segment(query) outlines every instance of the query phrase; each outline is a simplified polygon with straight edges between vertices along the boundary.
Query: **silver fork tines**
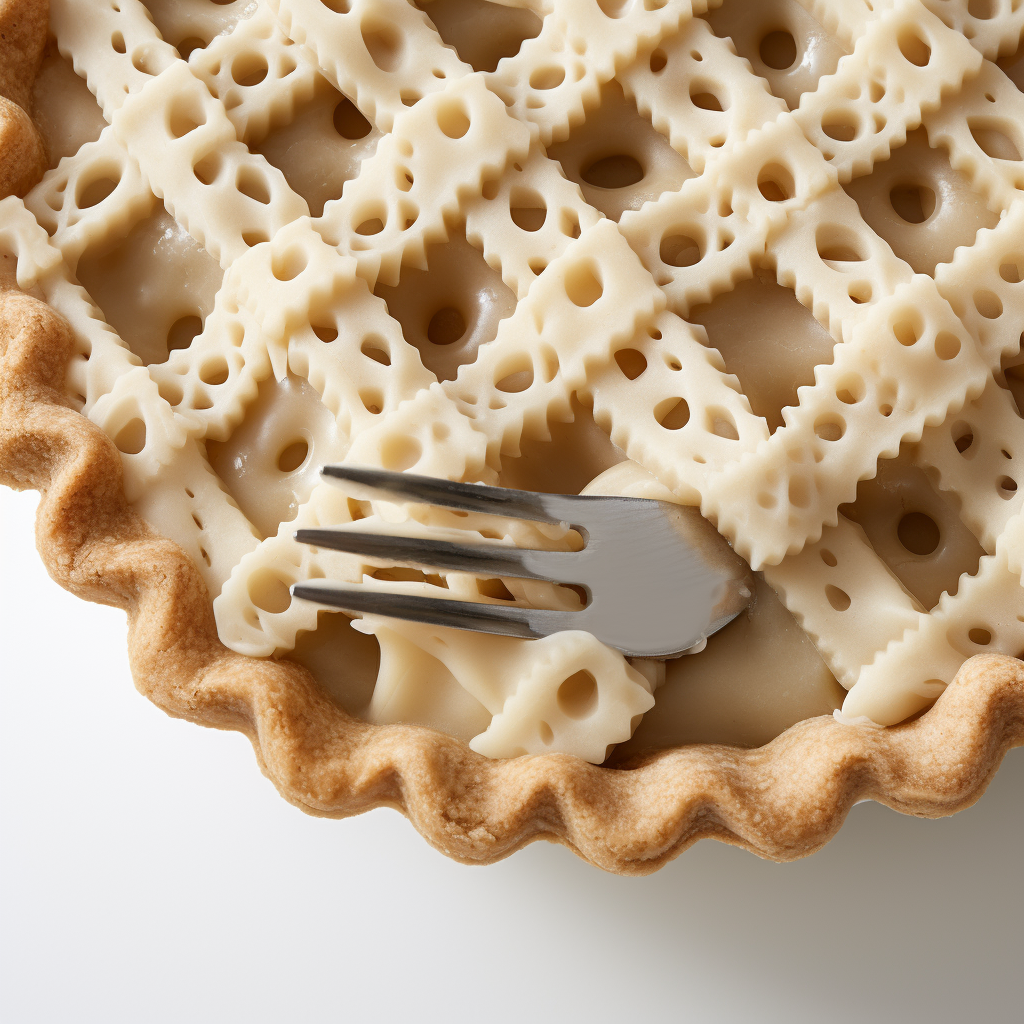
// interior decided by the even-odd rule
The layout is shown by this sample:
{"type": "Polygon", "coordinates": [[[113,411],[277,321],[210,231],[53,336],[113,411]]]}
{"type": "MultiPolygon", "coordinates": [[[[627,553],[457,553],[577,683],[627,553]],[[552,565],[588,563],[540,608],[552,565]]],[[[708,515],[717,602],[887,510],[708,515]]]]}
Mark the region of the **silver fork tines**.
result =
{"type": "Polygon", "coordinates": [[[583,535],[585,546],[577,552],[533,550],[492,543],[459,543],[415,537],[380,535],[340,528],[298,530],[295,540],[384,562],[499,577],[524,578],[581,585],[590,597],[584,609],[568,612],[509,605],[456,601],[313,580],[292,586],[292,596],[354,612],[390,616],[438,625],[525,638],[540,638],[562,630],[581,629],[632,657],[665,657],[683,652],[726,624],[748,605],[754,591],[750,569],[695,508],[642,498],[547,494],[441,480],[417,475],[333,464],[321,471],[326,479],[383,493],[391,497],[460,510],[571,526],[583,535]]]}

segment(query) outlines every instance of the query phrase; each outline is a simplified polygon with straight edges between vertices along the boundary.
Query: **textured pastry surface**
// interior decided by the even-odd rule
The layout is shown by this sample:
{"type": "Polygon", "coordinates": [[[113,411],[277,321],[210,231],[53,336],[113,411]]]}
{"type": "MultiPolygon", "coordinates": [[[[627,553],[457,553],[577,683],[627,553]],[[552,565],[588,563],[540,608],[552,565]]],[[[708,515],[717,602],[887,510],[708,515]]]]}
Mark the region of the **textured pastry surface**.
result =
{"type": "MultiPolygon", "coordinates": [[[[508,54],[481,44],[454,2],[331,2],[92,4],[53,0],[49,48],[36,7],[0,84],[19,143],[2,169],[4,481],[46,489],[38,536],[52,573],[79,594],[128,607],[137,684],[169,712],[250,733],[266,771],[289,799],[317,813],[347,814],[384,801],[402,805],[430,841],[463,860],[490,860],[543,833],[618,871],[648,871],[701,835],[717,835],[783,859],[825,842],[854,798],[869,795],[915,813],[945,813],[975,798],[1007,745],[1021,740],[1021,678],[1016,660],[971,654],[1024,650],[1020,504],[1015,475],[1024,447],[1015,389],[1024,304],[1020,152],[1024,100],[1013,80],[1022,17],[1010,10],[984,20],[953,3],[678,3],[568,3],[475,9],[508,54]],[[755,752],[703,745],[636,756],[629,772],[587,766],[561,748],[598,762],[650,706],[656,675],[577,633],[519,644],[439,633],[364,620],[382,651],[367,723],[349,717],[299,665],[273,659],[318,635],[316,609],[288,601],[287,584],[312,576],[533,604],[579,600],[562,589],[464,577],[406,578],[291,542],[294,527],[403,518],[316,483],[315,465],[340,460],[497,483],[527,448],[584,409],[634,465],[630,487],[661,487],[703,511],[766,578],[844,687],[846,718],[896,724],[941,698],[924,717],[890,730],[813,719],[755,752]],[[390,721],[418,720],[408,667],[432,679],[447,729],[489,755],[542,754],[490,764],[458,739],[390,721]],[[560,687],[583,672],[596,688],[593,729],[585,739],[560,687]],[[753,294],[795,309],[798,344],[749,317],[753,294]],[[66,121],[49,97],[75,93],[75,118],[66,121]],[[38,64],[34,127],[25,86],[38,64]],[[426,307],[454,279],[468,291],[426,307]]],[[[570,544],[564,534],[415,513],[403,528],[493,531],[518,543],[570,544]]]]}

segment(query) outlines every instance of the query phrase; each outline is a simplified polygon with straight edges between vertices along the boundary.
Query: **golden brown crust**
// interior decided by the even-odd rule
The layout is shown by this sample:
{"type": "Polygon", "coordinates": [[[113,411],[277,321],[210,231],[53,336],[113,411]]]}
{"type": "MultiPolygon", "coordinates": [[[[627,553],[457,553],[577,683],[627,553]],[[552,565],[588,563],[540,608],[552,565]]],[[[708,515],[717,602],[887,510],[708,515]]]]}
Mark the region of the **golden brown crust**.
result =
{"type": "Polygon", "coordinates": [[[0,93],[31,114],[31,99],[33,84],[43,56],[47,36],[49,9],[48,0],[0,0],[0,93]]]}
{"type": "Polygon", "coordinates": [[[537,838],[557,840],[604,869],[633,875],[653,871],[701,837],[715,837],[777,860],[795,859],[820,847],[838,830],[851,804],[866,796],[908,813],[934,817],[951,813],[977,800],[1007,749],[1024,741],[1024,663],[993,654],[970,660],[932,710],[917,720],[890,729],[844,726],[827,717],[802,722],[763,748],[750,751],[706,744],[662,751],[615,768],[597,767],[563,754],[494,762],[475,754],[459,741],[416,726],[375,726],[353,719],[331,702],[305,670],[294,664],[246,658],[225,648],[217,639],[209,598],[196,568],[175,544],[155,536],[123,499],[119,453],[100,429],[67,406],[62,385],[72,337],[63,319],[42,303],[15,291],[0,293],[0,482],[43,491],[37,524],[37,542],[52,577],[75,594],[128,610],[130,663],[138,688],[168,713],[210,726],[237,729],[250,736],[263,770],[287,799],[311,813],[341,817],[384,804],[400,807],[432,844],[457,860],[479,863],[494,861],[537,838]]]}
{"type": "Polygon", "coordinates": [[[30,116],[32,89],[45,47],[48,21],[48,0],[0,0],[0,198],[12,195],[24,196],[42,176],[47,166],[45,146],[30,116]]]}

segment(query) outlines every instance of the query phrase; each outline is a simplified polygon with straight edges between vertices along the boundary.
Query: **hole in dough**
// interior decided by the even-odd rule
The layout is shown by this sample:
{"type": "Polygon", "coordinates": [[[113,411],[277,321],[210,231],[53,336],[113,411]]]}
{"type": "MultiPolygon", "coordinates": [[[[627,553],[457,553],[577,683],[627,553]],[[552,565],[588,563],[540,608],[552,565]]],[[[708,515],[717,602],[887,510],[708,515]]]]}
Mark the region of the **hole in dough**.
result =
{"type": "Polygon", "coordinates": [[[762,168],[758,178],[758,188],[762,196],[770,202],[783,202],[793,197],[795,193],[795,185],[792,175],[786,167],[776,163],[772,163],[762,168]]]}
{"type": "Polygon", "coordinates": [[[363,354],[384,366],[389,366],[391,362],[386,341],[376,335],[372,335],[362,341],[361,350],[363,354]]]}
{"type": "Polygon", "coordinates": [[[668,266],[680,268],[692,266],[699,262],[703,257],[702,247],[691,235],[681,234],[668,234],[663,238],[659,252],[661,260],[668,266]]]}
{"type": "Polygon", "coordinates": [[[599,299],[603,293],[603,289],[597,269],[590,260],[582,260],[570,266],[565,274],[565,291],[571,302],[575,305],[582,308],[589,307],[599,299]]]}
{"type": "Polygon", "coordinates": [[[231,76],[235,83],[244,87],[250,87],[261,83],[267,76],[269,69],[266,57],[259,52],[249,51],[238,55],[234,59],[231,66],[231,76]]]}
{"type": "Polygon", "coordinates": [[[309,443],[304,439],[299,439],[286,446],[280,453],[277,460],[277,467],[283,473],[290,473],[300,468],[305,462],[309,454],[309,443]]]}
{"type": "Polygon", "coordinates": [[[643,353],[635,349],[620,349],[615,354],[615,361],[624,375],[630,380],[636,380],[647,368],[647,360],[643,353]]]}
{"type": "Polygon", "coordinates": [[[699,108],[707,110],[719,112],[723,111],[723,105],[715,94],[705,90],[697,91],[693,91],[699,86],[691,86],[690,98],[692,103],[699,108]]]}
{"type": "Polygon", "coordinates": [[[922,556],[933,554],[940,542],[940,534],[938,526],[932,518],[924,513],[918,512],[908,512],[899,521],[897,528],[897,536],[900,542],[906,550],[914,554],[922,556]]]}
{"type": "Polygon", "coordinates": [[[378,234],[384,230],[384,222],[381,217],[366,219],[356,226],[355,230],[357,234],[365,236],[370,236],[378,234]]]}
{"type": "Polygon", "coordinates": [[[578,719],[589,717],[597,709],[599,698],[597,684],[593,675],[588,670],[579,670],[561,683],[556,694],[557,703],[561,711],[568,717],[578,719]]]}
{"type": "Polygon", "coordinates": [[[427,328],[427,338],[434,345],[448,345],[456,343],[463,338],[466,332],[466,321],[464,316],[457,308],[450,306],[445,306],[435,312],[430,319],[427,328]]]}
{"type": "Polygon", "coordinates": [[[1021,161],[1021,155],[1017,146],[1010,137],[998,128],[985,123],[972,120],[968,122],[972,137],[985,154],[994,159],[1013,161],[1021,161]]]}
{"type": "Polygon", "coordinates": [[[688,423],[690,415],[687,402],[682,397],[672,397],[664,400],[654,407],[654,415],[657,422],[667,430],[679,430],[688,423]]]}
{"type": "Polygon", "coordinates": [[[641,181],[644,176],[644,169],[636,158],[627,154],[615,154],[597,160],[583,169],[581,173],[584,182],[596,188],[617,189],[628,187],[641,181]]]}
{"type": "Polygon", "coordinates": [[[565,69],[559,65],[553,65],[535,69],[531,74],[529,81],[530,87],[539,91],[545,91],[556,88],[565,81],[565,69]]]}
{"type": "Polygon", "coordinates": [[[547,216],[547,209],[545,201],[541,195],[534,190],[516,187],[510,193],[510,215],[513,222],[521,229],[528,232],[538,231],[543,225],[547,216]]]}
{"type": "Polygon", "coordinates": [[[115,445],[123,454],[134,455],[141,453],[145,446],[147,433],[145,421],[138,417],[135,417],[127,422],[118,432],[114,438],[115,445]]]}
{"type": "Polygon", "coordinates": [[[262,205],[269,205],[271,201],[270,191],[265,177],[261,172],[247,164],[239,167],[236,183],[238,191],[262,205]]]}
{"type": "Polygon", "coordinates": [[[898,38],[898,45],[901,52],[907,61],[918,67],[924,67],[929,63],[931,55],[931,48],[912,28],[906,27],[901,32],[898,38]]]}
{"type": "Polygon", "coordinates": [[[444,135],[453,140],[462,139],[470,129],[470,120],[461,101],[450,99],[445,99],[439,105],[437,116],[438,126],[444,135]]]}
{"type": "Polygon", "coordinates": [[[280,614],[287,610],[291,602],[291,596],[288,584],[279,576],[271,570],[265,568],[256,570],[249,578],[247,586],[249,596],[253,604],[258,608],[271,614],[280,614]]]}
{"type": "Polygon", "coordinates": [[[797,61],[797,46],[792,34],[785,30],[774,30],[765,35],[762,39],[758,50],[761,61],[765,66],[774,70],[785,70],[789,68],[797,61]]]}
{"type": "Polygon", "coordinates": [[[83,186],[80,182],[76,201],[79,209],[88,209],[94,207],[104,200],[117,188],[118,181],[106,176],[94,179],[83,186]]]}
{"type": "Polygon", "coordinates": [[[174,98],[168,112],[167,129],[173,138],[180,139],[202,125],[206,123],[206,114],[197,101],[185,96],[179,96],[174,98]]]}
{"type": "Polygon", "coordinates": [[[891,205],[896,215],[909,224],[921,224],[929,218],[934,211],[936,203],[934,191],[926,185],[916,184],[897,184],[891,189],[889,196],[891,205]]]}

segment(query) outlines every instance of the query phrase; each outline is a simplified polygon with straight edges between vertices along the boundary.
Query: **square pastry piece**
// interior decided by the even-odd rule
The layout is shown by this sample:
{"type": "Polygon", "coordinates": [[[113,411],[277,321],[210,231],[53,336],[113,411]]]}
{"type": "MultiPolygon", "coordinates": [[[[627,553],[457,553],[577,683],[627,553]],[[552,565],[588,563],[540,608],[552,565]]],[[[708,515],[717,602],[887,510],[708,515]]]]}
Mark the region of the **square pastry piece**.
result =
{"type": "Polygon", "coordinates": [[[78,595],[126,608],[135,683],[168,713],[248,734],[262,768],[288,800],[314,813],[339,817],[385,803],[402,809],[431,843],[461,861],[492,861],[541,835],[612,871],[646,873],[708,835],[784,860],[821,847],[861,797],[924,816],[949,813],[976,800],[1008,746],[1024,742],[1024,353],[1024,6],[944,0],[295,0],[0,0],[0,480],[44,491],[37,538],[51,575],[78,595]],[[366,615],[355,618],[291,598],[291,585],[324,577],[371,590],[572,611],[589,599],[580,587],[412,568],[296,544],[295,530],[327,526],[570,551],[585,543],[572,529],[379,500],[320,481],[325,463],[345,463],[529,490],[660,498],[699,510],[757,573],[754,603],[701,649],[672,660],[630,659],[580,630],[524,641],[366,615]]]}

